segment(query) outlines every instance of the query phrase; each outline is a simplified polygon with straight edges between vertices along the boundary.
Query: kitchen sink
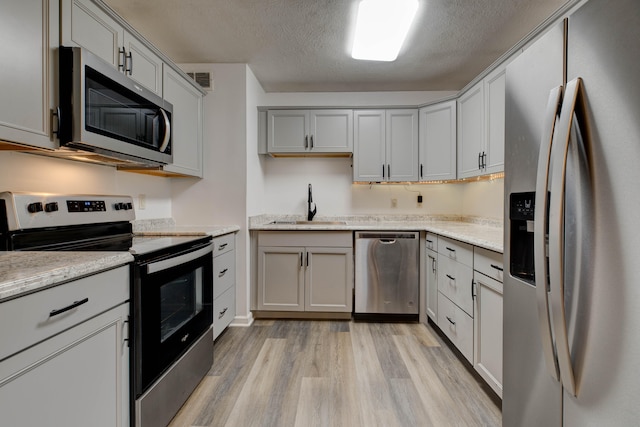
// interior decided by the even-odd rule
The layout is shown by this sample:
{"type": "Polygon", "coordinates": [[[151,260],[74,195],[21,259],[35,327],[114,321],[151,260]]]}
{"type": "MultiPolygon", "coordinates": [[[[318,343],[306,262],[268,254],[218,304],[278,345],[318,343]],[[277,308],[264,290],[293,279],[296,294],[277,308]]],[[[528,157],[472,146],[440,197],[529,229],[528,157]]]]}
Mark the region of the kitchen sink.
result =
{"type": "Polygon", "coordinates": [[[277,220],[269,223],[269,224],[280,225],[346,225],[346,221],[319,221],[297,220],[277,220]]]}

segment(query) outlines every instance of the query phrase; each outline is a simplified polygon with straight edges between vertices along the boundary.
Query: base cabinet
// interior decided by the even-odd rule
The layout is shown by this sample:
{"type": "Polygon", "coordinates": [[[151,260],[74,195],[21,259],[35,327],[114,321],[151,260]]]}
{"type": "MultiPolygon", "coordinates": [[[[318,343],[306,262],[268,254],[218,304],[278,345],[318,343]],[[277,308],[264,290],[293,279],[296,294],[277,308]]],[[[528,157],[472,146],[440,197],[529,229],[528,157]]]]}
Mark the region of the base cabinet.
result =
{"type": "Polygon", "coordinates": [[[229,325],[235,317],[236,310],[235,301],[236,285],[235,274],[235,235],[233,233],[213,238],[213,264],[214,308],[213,331],[213,338],[216,339],[229,325]]]}
{"type": "Polygon", "coordinates": [[[350,313],[352,309],[353,275],[353,252],[351,232],[261,232],[258,237],[258,300],[257,309],[261,311],[322,312],[350,313]]]}
{"type": "MultiPolygon", "coordinates": [[[[123,299],[120,304],[100,313],[96,313],[99,300],[114,291],[125,290],[128,296],[129,267],[122,268],[86,278],[0,304],[0,311],[23,313],[28,333],[35,344],[27,347],[0,362],[0,424],[8,426],[31,426],[52,425],[70,427],[82,426],[129,427],[129,362],[128,331],[129,302],[123,299]],[[87,296],[88,302],[59,316],[59,320],[49,315],[49,308],[59,308],[57,300],[72,301],[81,295],[87,296]],[[38,333],[43,329],[51,332],[62,331],[39,342],[38,333]],[[62,325],[72,321],[75,317],[80,322],[68,328],[62,325]],[[83,285],[68,290],[62,289],[74,284],[83,285]],[[41,310],[44,306],[49,306],[45,313],[41,310]]],[[[12,345],[12,329],[6,325],[0,328],[0,341],[12,345]]]]}
{"type": "Polygon", "coordinates": [[[500,397],[502,397],[503,333],[503,307],[502,258],[501,254],[475,247],[475,257],[476,261],[474,267],[475,298],[474,350],[474,367],[479,374],[500,397]]]}

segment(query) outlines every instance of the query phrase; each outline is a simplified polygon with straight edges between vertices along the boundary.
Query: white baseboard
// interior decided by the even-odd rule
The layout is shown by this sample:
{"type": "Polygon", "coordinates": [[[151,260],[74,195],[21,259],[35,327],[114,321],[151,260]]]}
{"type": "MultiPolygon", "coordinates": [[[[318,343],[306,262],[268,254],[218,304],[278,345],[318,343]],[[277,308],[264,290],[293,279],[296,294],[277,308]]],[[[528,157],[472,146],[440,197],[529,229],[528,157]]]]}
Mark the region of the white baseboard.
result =
{"type": "Polygon", "coordinates": [[[253,312],[248,312],[250,313],[246,316],[236,316],[229,326],[234,327],[247,327],[251,326],[254,321],[253,312]]]}

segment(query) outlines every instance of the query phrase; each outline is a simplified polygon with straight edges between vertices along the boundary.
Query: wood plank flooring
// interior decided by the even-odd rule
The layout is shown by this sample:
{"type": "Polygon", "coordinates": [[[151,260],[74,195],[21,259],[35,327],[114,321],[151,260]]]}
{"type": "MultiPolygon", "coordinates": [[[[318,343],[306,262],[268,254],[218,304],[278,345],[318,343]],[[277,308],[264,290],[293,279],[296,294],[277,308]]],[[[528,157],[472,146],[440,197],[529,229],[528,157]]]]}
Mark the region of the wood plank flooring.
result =
{"type": "Polygon", "coordinates": [[[501,426],[501,412],[496,399],[478,377],[470,373],[470,366],[463,364],[431,327],[422,324],[370,323],[346,321],[258,320],[249,328],[234,327],[227,329],[215,342],[213,367],[171,423],[171,427],[194,427],[214,426],[237,427],[286,427],[333,426],[337,427],[478,426],[501,426]]]}

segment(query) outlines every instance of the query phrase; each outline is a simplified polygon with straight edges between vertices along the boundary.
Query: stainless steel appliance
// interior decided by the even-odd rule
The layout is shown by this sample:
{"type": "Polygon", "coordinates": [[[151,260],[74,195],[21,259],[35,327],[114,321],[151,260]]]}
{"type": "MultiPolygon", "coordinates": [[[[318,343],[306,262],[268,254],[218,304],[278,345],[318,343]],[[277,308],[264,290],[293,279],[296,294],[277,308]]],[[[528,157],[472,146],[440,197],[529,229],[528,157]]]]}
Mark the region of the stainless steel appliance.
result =
{"type": "MultiPolygon", "coordinates": [[[[171,130],[172,105],[165,101],[159,96],[138,84],[108,63],[82,48],[59,47],[59,88],[58,129],[57,134],[63,149],[57,154],[68,157],[81,157],[81,153],[94,153],[88,160],[125,166],[138,165],[156,166],[172,162],[171,130]]],[[[123,63],[129,63],[123,57],[123,63]]]]}
{"type": "Polygon", "coordinates": [[[132,280],[130,305],[132,310],[131,332],[131,404],[132,425],[148,427],[166,426],[213,364],[213,339],[211,326],[213,322],[213,261],[211,237],[133,237],[131,222],[134,217],[132,198],[128,196],[68,195],[0,192],[0,250],[95,251],[130,251],[135,259],[131,270],[132,280]]]}
{"type": "Polygon", "coordinates": [[[638,192],[640,152],[640,4],[635,0],[588,0],[561,24],[551,28],[507,67],[506,84],[505,219],[505,260],[509,270],[504,283],[504,365],[503,426],[636,426],[640,417],[640,382],[637,377],[640,349],[640,287],[636,283],[640,273],[637,257],[639,197],[638,192]]]}
{"type": "Polygon", "coordinates": [[[367,232],[361,231],[355,233],[355,303],[354,318],[359,319],[374,318],[385,315],[388,319],[390,315],[397,319],[417,320],[419,305],[419,232],[367,232]]]}

